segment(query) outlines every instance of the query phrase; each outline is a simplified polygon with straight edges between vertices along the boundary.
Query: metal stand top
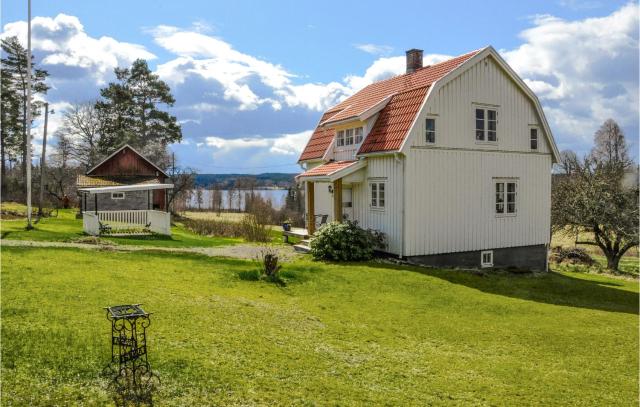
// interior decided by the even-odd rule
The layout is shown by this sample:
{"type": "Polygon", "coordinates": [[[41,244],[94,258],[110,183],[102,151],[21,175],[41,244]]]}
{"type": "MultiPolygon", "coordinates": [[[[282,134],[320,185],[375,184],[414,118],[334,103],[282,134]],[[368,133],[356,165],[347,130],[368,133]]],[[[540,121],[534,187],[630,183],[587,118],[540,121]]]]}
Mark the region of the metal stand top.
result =
{"type": "Polygon", "coordinates": [[[123,319],[133,319],[141,317],[147,317],[152,314],[145,312],[141,307],[142,304],[129,304],[125,305],[121,305],[103,308],[107,310],[107,317],[114,320],[123,319]]]}

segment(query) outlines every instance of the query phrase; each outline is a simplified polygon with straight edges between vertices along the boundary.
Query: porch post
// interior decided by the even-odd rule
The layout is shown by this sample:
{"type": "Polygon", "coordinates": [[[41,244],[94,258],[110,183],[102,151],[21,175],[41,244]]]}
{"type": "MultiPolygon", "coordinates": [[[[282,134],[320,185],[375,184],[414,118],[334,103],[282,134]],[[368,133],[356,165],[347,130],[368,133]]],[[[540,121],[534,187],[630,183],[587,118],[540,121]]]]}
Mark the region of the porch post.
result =
{"type": "Polygon", "coordinates": [[[314,201],[314,183],[310,181],[306,181],[306,198],[307,220],[307,226],[308,234],[311,235],[315,232],[315,224],[314,201]]]}
{"type": "Polygon", "coordinates": [[[343,221],[342,195],[342,179],[338,179],[333,182],[333,191],[334,221],[341,222],[343,221]]]}
{"type": "Polygon", "coordinates": [[[85,213],[83,212],[87,211],[87,192],[83,192],[83,199],[82,212],[85,213]]]}
{"type": "Polygon", "coordinates": [[[94,204],[95,214],[98,215],[98,195],[96,192],[94,195],[94,204]]]}
{"type": "Polygon", "coordinates": [[[167,213],[168,211],[169,213],[168,196],[168,191],[166,188],[164,191],[164,205],[167,213]]]}
{"type": "Polygon", "coordinates": [[[147,190],[147,196],[148,206],[148,210],[152,209],[151,208],[151,206],[150,191],[152,190],[147,190]]]}

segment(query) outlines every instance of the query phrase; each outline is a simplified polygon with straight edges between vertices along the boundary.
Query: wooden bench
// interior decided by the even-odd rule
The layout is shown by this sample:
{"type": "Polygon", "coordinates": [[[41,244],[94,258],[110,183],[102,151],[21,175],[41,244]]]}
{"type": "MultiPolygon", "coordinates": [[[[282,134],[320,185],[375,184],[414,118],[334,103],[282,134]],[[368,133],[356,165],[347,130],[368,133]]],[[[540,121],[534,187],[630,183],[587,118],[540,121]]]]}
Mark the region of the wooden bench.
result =
{"type": "Polygon", "coordinates": [[[283,238],[283,242],[285,243],[289,243],[289,237],[295,237],[301,239],[306,239],[309,237],[308,232],[306,229],[298,228],[292,228],[290,229],[292,230],[288,231],[283,230],[282,232],[283,238]]]}

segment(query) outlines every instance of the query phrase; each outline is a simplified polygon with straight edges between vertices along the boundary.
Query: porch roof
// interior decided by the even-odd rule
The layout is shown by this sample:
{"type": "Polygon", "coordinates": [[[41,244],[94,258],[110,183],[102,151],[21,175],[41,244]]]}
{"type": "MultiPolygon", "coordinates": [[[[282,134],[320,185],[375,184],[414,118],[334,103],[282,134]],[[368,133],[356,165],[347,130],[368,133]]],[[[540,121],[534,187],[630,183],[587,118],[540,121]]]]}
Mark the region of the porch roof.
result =
{"type": "Polygon", "coordinates": [[[150,190],[163,189],[171,189],[175,186],[172,184],[165,184],[155,183],[153,184],[141,184],[131,185],[109,186],[102,187],[84,188],[79,188],[77,192],[82,192],[91,194],[106,193],[115,192],[138,191],[150,190]]]}
{"type": "Polygon", "coordinates": [[[300,181],[333,181],[342,178],[366,166],[366,161],[362,160],[351,160],[349,161],[332,161],[313,168],[297,176],[296,179],[300,181]]]}

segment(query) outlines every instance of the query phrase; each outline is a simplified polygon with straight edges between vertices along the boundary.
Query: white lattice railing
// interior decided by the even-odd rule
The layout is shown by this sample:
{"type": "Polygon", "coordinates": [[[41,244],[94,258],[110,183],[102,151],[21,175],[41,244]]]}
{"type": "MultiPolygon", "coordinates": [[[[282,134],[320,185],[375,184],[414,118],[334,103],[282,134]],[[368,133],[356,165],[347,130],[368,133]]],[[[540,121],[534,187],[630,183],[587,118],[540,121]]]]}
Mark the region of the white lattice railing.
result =
{"type": "Polygon", "coordinates": [[[122,225],[127,226],[144,226],[148,224],[148,210],[118,210],[114,211],[98,211],[98,217],[100,222],[108,224],[112,226],[118,226],[122,225]]]}
{"type": "Polygon", "coordinates": [[[166,212],[153,210],[118,210],[114,211],[98,211],[97,214],[91,210],[84,213],[84,232],[94,235],[101,233],[117,232],[124,229],[147,229],[156,233],[170,235],[171,231],[170,226],[170,214],[166,212]]]}

